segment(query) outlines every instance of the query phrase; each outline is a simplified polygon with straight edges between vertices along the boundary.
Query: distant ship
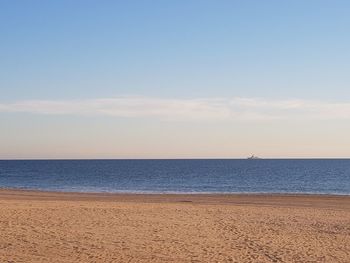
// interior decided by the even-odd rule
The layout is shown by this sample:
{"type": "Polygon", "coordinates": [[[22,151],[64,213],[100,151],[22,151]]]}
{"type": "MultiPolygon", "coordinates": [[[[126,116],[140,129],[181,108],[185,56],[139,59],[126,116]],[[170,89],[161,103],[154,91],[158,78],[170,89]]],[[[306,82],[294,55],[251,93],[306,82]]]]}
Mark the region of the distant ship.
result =
{"type": "Polygon", "coordinates": [[[256,159],[260,159],[260,158],[254,155],[252,155],[246,159],[250,159],[248,160],[256,159]]]}

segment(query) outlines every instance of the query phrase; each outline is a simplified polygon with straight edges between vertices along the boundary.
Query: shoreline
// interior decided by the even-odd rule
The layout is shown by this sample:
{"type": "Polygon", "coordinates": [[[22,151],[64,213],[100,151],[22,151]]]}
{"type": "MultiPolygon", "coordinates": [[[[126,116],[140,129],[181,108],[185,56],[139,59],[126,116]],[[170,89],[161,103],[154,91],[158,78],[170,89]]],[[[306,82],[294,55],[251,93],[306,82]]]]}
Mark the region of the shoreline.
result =
{"type": "Polygon", "coordinates": [[[324,197],[350,197],[350,193],[348,194],[326,193],[322,193],[304,192],[306,193],[298,192],[189,192],[165,191],[161,192],[153,191],[122,191],[110,192],[106,191],[102,192],[86,191],[74,191],[48,190],[29,188],[3,187],[0,186],[0,192],[17,192],[48,193],[58,194],[97,195],[107,195],[105,196],[114,195],[140,195],[151,196],[155,195],[164,196],[224,196],[286,196],[302,196],[309,197],[307,196],[324,197]]]}
{"type": "Polygon", "coordinates": [[[48,191],[16,189],[11,188],[0,188],[0,200],[20,200],[43,201],[78,201],[101,202],[120,202],[143,203],[179,203],[200,204],[205,205],[209,204],[214,205],[239,205],[262,206],[297,207],[311,207],[320,208],[343,209],[350,210],[350,195],[309,194],[287,194],[273,193],[269,194],[255,193],[229,193],[218,194],[196,193],[191,194],[157,193],[148,194],[142,193],[95,193],[48,191]]]}

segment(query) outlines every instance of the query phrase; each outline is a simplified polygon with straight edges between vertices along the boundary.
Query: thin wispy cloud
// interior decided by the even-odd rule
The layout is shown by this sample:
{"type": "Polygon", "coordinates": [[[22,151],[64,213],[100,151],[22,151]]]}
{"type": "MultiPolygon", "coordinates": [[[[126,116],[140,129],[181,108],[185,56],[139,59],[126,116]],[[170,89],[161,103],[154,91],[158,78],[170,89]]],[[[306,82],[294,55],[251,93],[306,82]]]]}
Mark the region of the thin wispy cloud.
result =
{"type": "Polygon", "coordinates": [[[311,119],[350,119],[350,102],[331,102],[311,100],[292,99],[282,100],[274,100],[259,98],[208,98],[186,99],[176,99],[141,97],[115,97],[117,98],[76,100],[35,100],[19,101],[11,103],[0,103],[0,112],[14,112],[38,114],[61,115],[72,115],[95,116],[99,115],[130,118],[143,117],[158,118],[168,120],[241,120],[245,121],[256,120],[311,119]]]}

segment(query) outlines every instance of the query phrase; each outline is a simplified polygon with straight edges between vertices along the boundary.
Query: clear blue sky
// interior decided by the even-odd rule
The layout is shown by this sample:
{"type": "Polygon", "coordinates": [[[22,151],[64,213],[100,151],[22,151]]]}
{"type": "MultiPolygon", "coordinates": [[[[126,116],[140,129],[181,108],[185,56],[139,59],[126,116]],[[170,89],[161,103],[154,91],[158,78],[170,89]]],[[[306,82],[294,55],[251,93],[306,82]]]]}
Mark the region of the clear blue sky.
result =
{"type": "MultiPolygon", "coordinates": [[[[12,1],[0,0],[0,119],[1,123],[0,142],[4,145],[0,151],[0,158],[35,157],[191,157],[238,157],[253,152],[268,156],[349,156],[344,147],[350,147],[350,141],[344,137],[348,131],[350,91],[350,1],[232,1],[195,0],[163,1],[12,1]],[[208,99],[224,99],[233,98],[261,99],[260,106],[243,104],[248,117],[230,118],[213,123],[202,118],[206,113],[211,118],[226,116],[222,104],[232,106],[232,102],[220,102],[220,115],[210,110],[204,111],[197,105],[187,105],[187,100],[208,99]],[[113,102],[113,116],[102,114],[93,115],[93,104],[99,99],[126,97],[147,97],[140,105],[127,105],[128,110],[142,107],[149,111],[144,114],[119,112],[119,105],[131,102],[113,102]],[[203,130],[211,134],[204,135],[191,147],[184,143],[183,147],[168,144],[178,136],[182,142],[192,141],[203,130]],[[302,100],[303,107],[289,114],[283,106],[291,100],[302,100]],[[267,149],[276,132],[282,139],[272,152],[267,149]],[[62,113],[52,109],[55,100],[71,111],[62,113]],[[313,142],[299,154],[296,145],[304,145],[311,140],[313,142]],[[79,151],[55,145],[53,140],[62,145],[74,145],[79,151]],[[183,116],[193,114],[196,121],[184,120],[183,116]],[[234,149],[238,139],[249,142],[234,149]],[[333,120],[327,109],[338,109],[333,120]],[[305,112],[311,116],[302,119],[298,112],[305,112]],[[178,112],[183,107],[191,108],[189,113],[178,112]],[[163,108],[170,103],[178,106],[170,109],[163,108]],[[261,121],[261,113],[263,120],[278,116],[277,120],[261,121]],[[342,138],[342,141],[328,141],[335,137],[342,138]],[[90,143],[94,145],[87,149],[82,146],[90,143]],[[334,128],[333,132],[328,130],[330,122],[334,128]],[[227,141],[232,142],[221,152],[227,141]],[[33,105],[33,99],[42,106],[33,105]],[[261,105],[270,104],[268,110],[261,105]],[[40,130],[46,135],[37,136],[40,130]],[[160,117],[158,112],[168,112],[160,117]],[[103,136],[109,143],[101,142],[103,136]],[[171,115],[171,121],[163,119],[171,115]],[[57,126],[65,131],[59,133],[57,126]],[[327,120],[320,118],[326,114],[327,120]],[[124,147],[118,148],[122,141],[124,147]]],[[[204,107],[217,107],[216,102],[211,102],[204,107]]],[[[242,107],[241,102],[234,101],[234,107],[242,107]]],[[[230,114],[235,115],[235,109],[230,109],[230,114]]]]}

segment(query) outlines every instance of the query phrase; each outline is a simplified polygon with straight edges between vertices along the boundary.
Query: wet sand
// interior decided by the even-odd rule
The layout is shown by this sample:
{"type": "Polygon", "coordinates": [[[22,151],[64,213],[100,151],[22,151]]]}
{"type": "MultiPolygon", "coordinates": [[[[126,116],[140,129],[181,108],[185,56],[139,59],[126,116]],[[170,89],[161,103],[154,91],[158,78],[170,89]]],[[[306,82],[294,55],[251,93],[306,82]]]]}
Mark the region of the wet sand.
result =
{"type": "Polygon", "coordinates": [[[350,262],[350,196],[299,195],[157,195],[60,193],[12,190],[0,190],[0,262],[350,262]]]}

